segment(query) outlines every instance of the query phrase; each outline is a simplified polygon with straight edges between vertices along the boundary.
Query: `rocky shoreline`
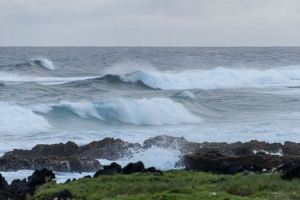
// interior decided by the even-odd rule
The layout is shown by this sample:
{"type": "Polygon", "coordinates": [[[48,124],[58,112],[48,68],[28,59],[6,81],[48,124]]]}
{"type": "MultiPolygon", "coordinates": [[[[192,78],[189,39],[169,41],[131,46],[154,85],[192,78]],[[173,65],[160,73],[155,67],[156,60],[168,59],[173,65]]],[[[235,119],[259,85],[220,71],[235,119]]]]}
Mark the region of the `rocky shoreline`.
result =
{"type": "MultiPolygon", "coordinates": [[[[49,145],[43,144],[37,145],[30,150],[15,149],[4,154],[0,159],[0,171],[13,171],[25,169],[34,170],[36,171],[26,179],[22,180],[16,179],[10,185],[6,182],[4,177],[0,173],[0,197],[6,198],[25,199],[27,194],[32,196],[38,187],[46,182],[55,178],[55,174],[51,171],[62,172],[95,172],[94,176],[95,178],[101,175],[128,174],[139,172],[148,172],[163,176],[163,172],[152,167],[145,169],[143,162],[130,163],[123,168],[118,164],[113,162],[109,165],[102,165],[97,159],[117,160],[118,158],[129,157],[136,153],[146,150],[154,146],[162,148],[177,150],[181,153],[179,160],[175,165],[184,169],[222,174],[235,174],[242,171],[245,175],[253,173],[274,173],[281,172],[284,179],[291,179],[295,177],[300,177],[300,143],[288,142],[282,143],[270,143],[253,140],[249,142],[223,143],[212,143],[206,142],[200,143],[190,142],[182,137],[174,137],[162,135],[145,140],[143,144],[131,143],[126,142],[120,139],[108,138],[104,138],[103,140],[95,141],[83,146],[79,146],[73,142],[54,144],[49,145]]],[[[66,190],[62,195],[70,195],[66,190]]]]}
{"type": "Polygon", "coordinates": [[[174,167],[179,167],[185,169],[191,169],[199,171],[229,174],[233,174],[247,170],[256,172],[263,171],[274,172],[284,170],[300,162],[300,143],[289,142],[279,143],[270,143],[253,140],[248,142],[223,143],[213,142],[206,142],[200,143],[187,141],[184,137],[175,137],[163,135],[144,140],[143,144],[125,142],[121,139],[107,138],[98,141],[94,141],[84,146],[79,146],[75,143],[70,141],[66,143],[52,144],[40,144],[35,146],[30,150],[15,149],[4,154],[0,159],[0,171],[35,170],[47,169],[59,172],[95,172],[103,168],[98,159],[115,160],[126,157],[131,157],[136,153],[142,152],[154,146],[178,151],[181,155],[179,160],[174,167]]]}

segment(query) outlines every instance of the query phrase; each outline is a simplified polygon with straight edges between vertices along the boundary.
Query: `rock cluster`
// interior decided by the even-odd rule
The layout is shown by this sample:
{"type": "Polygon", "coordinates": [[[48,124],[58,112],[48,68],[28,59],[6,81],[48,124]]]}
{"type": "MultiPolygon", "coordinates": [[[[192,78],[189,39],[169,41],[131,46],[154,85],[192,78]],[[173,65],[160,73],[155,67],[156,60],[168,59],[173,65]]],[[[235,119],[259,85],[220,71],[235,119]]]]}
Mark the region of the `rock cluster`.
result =
{"type": "Polygon", "coordinates": [[[42,169],[44,170],[37,170],[30,176],[29,176],[27,180],[25,179],[22,180],[18,179],[13,180],[10,185],[6,182],[5,178],[0,174],[0,199],[10,199],[19,200],[28,199],[29,196],[33,196],[36,189],[41,185],[52,180],[53,179],[55,179],[55,174],[51,171],[53,170],[42,169]]]}
{"type": "MultiPolygon", "coordinates": [[[[229,144],[227,143],[207,142],[199,143],[187,141],[184,137],[176,137],[161,135],[146,140],[141,144],[126,142],[120,139],[106,138],[98,141],[94,141],[84,146],[79,146],[73,142],[45,145],[41,144],[37,145],[30,150],[24,150],[16,149],[10,152],[5,153],[0,159],[0,171],[10,171],[22,169],[29,169],[34,170],[46,168],[62,172],[95,172],[104,168],[97,159],[117,160],[118,158],[130,157],[134,154],[148,149],[154,146],[162,148],[175,150],[181,154],[180,160],[176,165],[184,168],[217,173],[227,173],[232,174],[246,170],[257,171],[277,171],[284,170],[300,162],[300,144],[291,142],[279,143],[270,143],[253,140],[245,143],[237,142],[229,144]]],[[[107,173],[116,173],[115,169],[109,169],[107,173]]]]}
{"type": "MultiPolygon", "coordinates": [[[[22,180],[18,179],[13,180],[9,185],[4,178],[0,173],[0,199],[8,199],[21,200],[30,199],[34,196],[36,189],[45,183],[49,182],[55,178],[55,174],[51,170],[45,169],[34,171],[32,175],[27,178],[22,180]]],[[[99,170],[95,173],[93,177],[96,178],[102,175],[126,174],[139,173],[137,172],[144,173],[157,173],[163,175],[162,171],[156,170],[153,166],[145,170],[144,164],[140,161],[136,163],[130,163],[123,168],[118,164],[114,162],[107,166],[103,166],[101,170],[99,170]]],[[[64,190],[60,192],[53,195],[52,198],[54,200],[69,199],[74,198],[71,192],[67,190],[64,190]]],[[[65,184],[68,184],[72,180],[67,180],[65,184]]],[[[89,175],[82,178],[91,178],[89,175]]],[[[73,181],[77,181],[74,178],[73,181]]]]}
{"type": "Polygon", "coordinates": [[[185,168],[208,172],[218,173],[233,174],[247,170],[247,171],[262,172],[262,171],[269,172],[273,172],[284,171],[292,167],[296,164],[300,162],[300,157],[299,153],[300,144],[291,142],[285,142],[284,144],[276,143],[270,143],[255,141],[252,141],[244,143],[239,142],[230,144],[224,143],[203,143],[201,147],[195,151],[195,153],[184,155],[181,160],[181,163],[185,168]]]}

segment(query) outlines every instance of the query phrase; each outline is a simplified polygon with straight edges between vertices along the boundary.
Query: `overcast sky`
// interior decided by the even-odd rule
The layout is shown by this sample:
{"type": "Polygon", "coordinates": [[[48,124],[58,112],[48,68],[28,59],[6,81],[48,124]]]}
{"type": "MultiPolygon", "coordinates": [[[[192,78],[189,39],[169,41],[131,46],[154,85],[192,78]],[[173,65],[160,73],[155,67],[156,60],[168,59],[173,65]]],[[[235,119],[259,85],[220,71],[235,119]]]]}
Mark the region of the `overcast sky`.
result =
{"type": "Polygon", "coordinates": [[[300,46],[300,0],[0,0],[0,46],[300,46]]]}

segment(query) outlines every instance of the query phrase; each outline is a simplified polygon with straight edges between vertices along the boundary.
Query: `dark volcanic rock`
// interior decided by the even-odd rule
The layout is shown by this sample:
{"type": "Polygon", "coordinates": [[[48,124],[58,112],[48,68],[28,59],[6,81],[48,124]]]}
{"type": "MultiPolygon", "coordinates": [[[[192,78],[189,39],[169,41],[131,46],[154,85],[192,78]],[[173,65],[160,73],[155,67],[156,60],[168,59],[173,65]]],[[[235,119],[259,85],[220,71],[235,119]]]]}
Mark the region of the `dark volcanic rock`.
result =
{"type": "Polygon", "coordinates": [[[114,162],[109,165],[105,165],[104,164],[103,169],[100,170],[95,173],[93,177],[95,177],[95,178],[99,176],[100,175],[114,175],[120,173],[122,171],[122,167],[118,164],[114,162]]]}
{"type": "Polygon", "coordinates": [[[3,178],[1,172],[0,175],[0,190],[2,190],[7,189],[5,188],[9,185],[8,184],[5,179],[4,176],[3,178]]]}
{"type": "MultiPolygon", "coordinates": [[[[259,171],[263,168],[270,169],[282,165],[288,166],[292,163],[296,163],[300,161],[300,144],[292,142],[285,142],[284,145],[277,143],[270,143],[253,140],[244,143],[240,142],[236,142],[231,144],[225,143],[209,142],[197,143],[188,141],[183,137],[176,137],[163,135],[154,137],[144,141],[143,146],[139,144],[126,142],[120,139],[108,138],[104,138],[103,140],[95,141],[80,147],[73,142],[71,142],[49,145],[37,145],[30,150],[15,150],[8,152],[0,158],[0,171],[12,171],[22,169],[29,169],[33,170],[47,168],[55,171],[70,172],[95,172],[103,168],[97,159],[101,159],[115,160],[120,158],[129,157],[136,153],[146,150],[154,146],[162,148],[177,150],[183,155],[181,161],[178,165],[194,169],[208,171],[216,171],[224,173],[234,173],[246,169],[259,171]],[[278,153],[284,156],[274,155],[270,155],[270,153],[278,153]]],[[[100,173],[115,173],[110,171],[100,173]]]]}
{"type": "Polygon", "coordinates": [[[158,170],[154,167],[150,167],[145,169],[141,172],[144,173],[151,173],[158,174],[163,176],[163,175],[162,171],[158,170]]]}
{"type": "Polygon", "coordinates": [[[119,158],[131,156],[135,151],[141,149],[141,145],[136,143],[136,144],[129,143],[124,141],[120,139],[108,138],[104,138],[103,140],[91,142],[90,144],[81,147],[79,151],[75,154],[82,156],[88,156],[99,159],[100,158],[111,160],[115,160],[119,158]]]}
{"type": "Polygon", "coordinates": [[[82,157],[74,155],[69,160],[70,173],[71,172],[94,172],[102,168],[102,166],[99,161],[90,157],[82,157]]]}
{"type": "Polygon", "coordinates": [[[276,153],[281,152],[284,146],[280,143],[268,143],[264,141],[251,140],[250,142],[240,143],[243,145],[248,148],[252,150],[260,151],[261,150],[271,153],[276,153]]]}
{"type": "Polygon", "coordinates": [[[170,149],[175,149],[179,151],[183,154],[192,153],[194,153],[196,149],[200,148],[201,144],[199,143],[188,142],[184,137],[176,137],[164,135],[160,135],[162,136],[157,136],[146,140],[144,141],[143,146],[145,149],[148,149],[152,147],[152,146],[156,146],[161,148],[170,149]]]}
{"type": "Polygon", "coordinates": [[[285,155],[299,155],[300,153],[300,144],[298,143],[297,143],[286,141],[282,147],[282,153],[285,155]]]}
{"type": "Polygon", "coordinates": [[[22,159],[15,155],[10,154],[6,154],[0,158],[0,171],[14,171],[22,169],[30,169],[32,168],[32,164],[29,160],[25,159],[22,159]]]}
{"type": "Polygon", "coordinates": [[[21,199],[7,191],[3,190],[0,190],[0,199],[3,200],[9,200],[9,199],[14,200],[18,200],[21,199]]]}
{"type": "Polygon", "coordinates": [[[241,165],[235,157],[231,157],[225,156],[219,152],[217,151],[215,152],[211,152],[202,154],[202,153],[193,154],[187,155],[184,158],[184,164],[187,169],[193,169],[206,172],[223,173],[235,174],[236,173],[243,170],[241,165]]]}
{"type": "Polygon", "coordinates": [[[221,173],[226,173],[233,174],[237,172],[240,172],[244,170],[257,171],[261,171],[264,169],[271,171],[274,168],[276,168],[281,165],[290,165],[291,163],[295,163],[300,161],[300,156],[289,156],[291,155],[282,156],[266,154],[248,154],[235,156],[225,155],[218,151],[213,152],[201,153],[194,154],[190,154],[183,157],[183,163],[186,168],[191,169],[208,172],[221,173]]]}
{"type": "Polygon", "coordinates": [[[71,156],[73,157],[59,157],[55,156],[47,157],[37,157],[31,160],[24,159],[14,155],[7,154],[0,158],[0,170],[5,171],[14,171],[22,169],[35,170],[39,170],[45,168],[60,172],[94,172],[101,169],[101,165],[99,161],[95,159],[87,157],[71,156]]]}
{"type": "Polygon", "coordinates": [[[8,186],[7,186],[6,190],[15,195],[21,195],[23,191],[27,186],[27,182],[26,179],[20,180],[21,179],[17,179],[13,180],[11,184],[8,186]]]}
{"type": "Polygon", "coordinates": [[[55,179],[55,174],[51,171],[53,170],[43,169],[41,170],[36,170],[32,175],[28,177],[28,181],[27,186],[31,187],[35,187],[36,186],[41,185],[52,180],[53,179],[55,179]]]}
{"type": "Polygon", "coordinates": [[[282,178],[285,179],[290,179],[288,180],[295,178],[300,178],[300,163],[298,163],[296,164],[291,166],[288,170],[283,173],[282,178]]]}
{"type": "Polygon", "coordinates": [[[144,164],[140,161],[136,162],[138,163],[130,163],[123,168],[122,171],[123,174],[130,174],[134,173],[141,172],[144,170],[145,170],[144,164]]]}
{"type": "Polygon", "coordinates": [[[53,195],[52,198],[52,199],[63,200],[69,200],[73,198],[73,196],[71,192],[68,190],[66,189],[62,191],[53,195]]]}
{"type": "Polygon", "coordinates": [[[54,156],[65,157],[69,157],[76,154],[75,153],[77,150],[78,152],[79,146],[75,143],[70,141],[65,144],[61,143],[57,144],[45,145],[47,144],[39,144],[34,147],[30,150],[25,150],[15,149],[12,151],[5,154],[11,154],[16,155],[21,158],[29,159],[33,159],[37,157],[47,157],[54,156]]]}

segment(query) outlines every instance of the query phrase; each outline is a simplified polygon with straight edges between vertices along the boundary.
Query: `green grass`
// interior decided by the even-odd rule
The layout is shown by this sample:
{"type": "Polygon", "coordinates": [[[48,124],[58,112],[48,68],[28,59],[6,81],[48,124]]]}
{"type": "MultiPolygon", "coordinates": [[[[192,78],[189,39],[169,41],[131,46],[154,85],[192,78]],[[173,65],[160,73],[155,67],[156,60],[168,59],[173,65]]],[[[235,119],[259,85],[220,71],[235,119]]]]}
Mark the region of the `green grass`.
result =
{"type": "Polygon", "coordinates": [[[139,173],[128,175],[101,176],[97,178],[87,179],[83,179],[66,184],[57,184],[53,181],[40,187],[34,197],[37,200],[44,200],[51,199],[52,195],[67,188],[73,194],[74,199],[101,200],[110,200],[114,199],[123,200],[142,200],[146,199],[161,200],[183,200],[206,199],[225,199],[227,198],[231,200],[240,199],[250,200],[255,199],[270,199],[274,200],[278,199],[300,199],[300,179],[295,179],[291,181],[282,180],[279,174],[258,174],[246,176],[240,174],[232,176],[230,175],[217,175],[206,173],[191,171],[180,170],[178,171],[172,171],[164,172],[164,176],[149,174],[143,174],[139,173]],[[219,181],[223,178],[225,181],[219,181]]]}

